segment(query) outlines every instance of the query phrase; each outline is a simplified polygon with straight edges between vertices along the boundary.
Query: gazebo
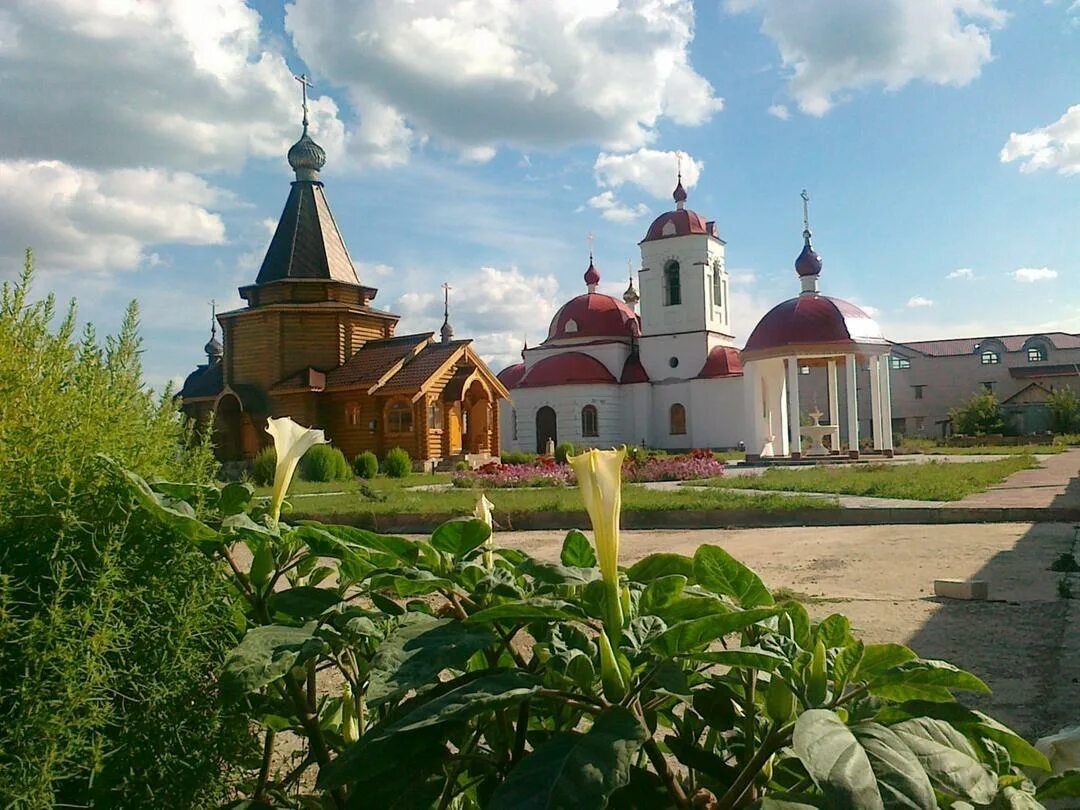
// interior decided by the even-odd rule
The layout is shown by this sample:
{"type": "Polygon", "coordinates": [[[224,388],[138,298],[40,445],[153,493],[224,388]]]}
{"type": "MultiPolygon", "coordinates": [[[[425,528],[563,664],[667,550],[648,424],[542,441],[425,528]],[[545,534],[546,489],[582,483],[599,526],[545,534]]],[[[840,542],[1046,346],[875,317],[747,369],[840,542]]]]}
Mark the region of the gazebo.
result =
{"type": "Polygon", "coordinates": [[[808,222],[803,232],[804,246],[794,265],[803,287],[799,296],[776,305],[755,326],[742,353],[749,440],[746,449],[748,462],[770,457],[833,457],[841,455],[839,376],[842,370],[845,378],[847,455],[852,458],[860,457],[857,375],[860,366],[868,366],[874,452],[887,456],[893,455],[888,344],[877,323],[858,307],[845,301],[823,295],[818,291],[822,260],[812,247],[808,222]],[[810,373],[811,367],[824,367],[827,372],[828,413],[810,412],[814,425],[803,426],[801,418],[800,376],[810,373]],[[804,435],[811,440],[811,447],[804,453],[802,443],[804,435]],[[827,415],[829,421],[822,425],[821,418],[827,415]]]}

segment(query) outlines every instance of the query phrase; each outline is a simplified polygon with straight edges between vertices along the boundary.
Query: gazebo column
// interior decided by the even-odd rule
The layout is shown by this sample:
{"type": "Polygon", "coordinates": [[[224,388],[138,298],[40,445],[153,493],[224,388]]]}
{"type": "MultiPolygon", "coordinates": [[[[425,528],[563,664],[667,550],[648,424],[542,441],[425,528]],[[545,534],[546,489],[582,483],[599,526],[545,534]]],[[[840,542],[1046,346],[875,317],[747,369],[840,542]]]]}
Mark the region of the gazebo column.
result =
{"type": "Polygon", "coordinates": [[[880,451],[884,449],[883,441],[884,433],[882,422],[880,367],[880,356],[872,356],[870,360],[870,384],[872,419],[873,441],[874,451],[880,451]]]}
{"type": "Polygon", "coordinates": [[[855,459],[859,454],[859,435],[857,389],[857,379],[856,356],[852,354],[847,354],[845,360],[848,431],[849,455],[855,459]]]}
{"type": "Polygon", "coordinates": [[[744,367],[743,385],[744,389],[744,412],[749,415],[748,432],[744,439],[746,457],[748,461],[755,461],[760,458],[760,454],[764,444],[764,436],[767,431],[767,425],[763,413],[767,413],[767,408],[762,401],[761,385],[758,372],[758,364],[754,362],[748,362],[744,367]]]}
{"type": "MultiPolygon", "coordinates": [[[[829,359],[827,363],[827,376],[829,412],[829,424],[835,428],[839,423],[838,380],[836,361],[835,359],[829,359]]],[[[839,446],[830,447],[831,452],[839,452],[839,446]]],[[[837,431],[836,435],[837,441],[839,435],[837,431]]]]}
{"type": "Polygon", "coordinates": [[[788,418],[791,446],[789,450],[791,458],[801,458],[801,427],[799,393],[799,369],[798,358],[793,355],[787,359],[788,418]]]}
{"type": "Polygon", "coordinates": [[[882,419],[884,432],[884,443],[883,448],[888,456],[892,454],[894,448],[893,443],[891,399],[890,364],[888,355],[880,357],[880,382],[882,419]]]}

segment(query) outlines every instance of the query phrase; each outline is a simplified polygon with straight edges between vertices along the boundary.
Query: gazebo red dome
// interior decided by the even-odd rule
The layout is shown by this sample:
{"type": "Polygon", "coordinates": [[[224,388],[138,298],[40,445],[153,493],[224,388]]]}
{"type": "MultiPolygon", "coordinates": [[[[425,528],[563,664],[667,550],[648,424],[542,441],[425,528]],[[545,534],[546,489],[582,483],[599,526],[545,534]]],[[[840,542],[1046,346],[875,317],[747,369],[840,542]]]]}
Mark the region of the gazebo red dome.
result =
{"type": "Polygon", "coordinates": [[[605,383],[616,383],[615,378],[601,362],[589,355],[579,352],[568,352],[546,358],[536,363],[516,386],[522,388],[580,384],[605,383]]]}
{"type": "Polygon", "coordinates": [[[548,334],[548,340],[563,338],[627,338],[641,334],[638,317],[626,304],[611,296],[597,293],[586,293],[572,299],[561,307],[551,322],[548,334]]]}
{"type": "Polygon", "coordinates": [[[851,349],[863,344],[887,344],[877,323],[863,310],[851,303],[814,293],[801,295],[778,304],[761,319],[752,332],[743,351],[743,360],[754,359],[746,355],[772,356],[789,353],[788,349],[812,346],[826,348],[851,349]]]}
{"type": "Polygon", "coordinates": [[[647,242],[667,238],[692,234],[709,234],[710,230],[705,219],[690,209],[683,208],[667,212],[657,217],[650,226],[642,242],[647,242]],[[673,228],[664,229],[670,222],[673,228]]]}
{"type": "Polygon", "coordinates": [[[743,371],[742,363],[738,350],[733,347],[725,346],[716,346],[710,352],[697,378],[707,379],[742,375],[743,371]]]}
{"type": "Polygon", "coordinates": [[[520,362],[507,367],[500,371],[497,376],[500,382],[508,389],[512,389],[516,387],[526,372],[525,362],[520,362]]]}

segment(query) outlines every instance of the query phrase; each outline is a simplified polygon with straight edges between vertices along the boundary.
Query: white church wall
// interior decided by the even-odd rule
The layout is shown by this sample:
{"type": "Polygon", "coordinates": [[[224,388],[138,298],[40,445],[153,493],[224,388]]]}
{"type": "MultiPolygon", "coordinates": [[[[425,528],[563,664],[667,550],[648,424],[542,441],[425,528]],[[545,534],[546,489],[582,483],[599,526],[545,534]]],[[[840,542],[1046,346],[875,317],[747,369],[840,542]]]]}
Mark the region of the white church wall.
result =
{"type": "MultiPolygon", "coordinates": [[[[579,445],[593,447],[611,447],[623,443],[623,406],[620,386],[614,384],[604,385],[593,384],[556,386],[533,389],[516,389],[512,392],[513,404],[510,410],[517,413],[517,440],[503,440],[504,448],[537,452],[536,416],[541,407],[550,407],[555,411],[557,443],[570,442],[579,445]],[[587,405],[593,405],[597,410],[597,436],[587,437],[582,435],[582,409],[587,405]]],[[[505,437],[514,435],[512,424],[500,422],[505,437]]],[[[500,408],[500,419],[504,412],[500,408]]]]}
{"type": "Polygon", "coordinates": [[[669,450],[686,450],[695,447],[692,431],[695,419],[691,397],[690,384],[684,380],[664,383],[653,383],[652,388],[652,413],[650,423],[650,431],[649,446],[669,450]],[[672,405],[681,404],[686,412],[685,428],[686,432],[682,434],[672,434],[671,429],[672,405]]]}
{"type": "Polygon", "coordinates": [[[746,453],[764,455],[788,455],[787,384],[783,357],[744,363],[744,407],[747,420],[746,453]]]}
{"type": "Polygon", "coordinates": [[[743,377],[692,380],[690,384],[691,403],[688,414],[691,424],[691,433],[696,448],[734,448],[742,441],[746,441],[747,429],[744,401],[743,377]]]}
{"type": "Polygon", "coordinates": [[[716,264],[724,267],[724,244],[718,239],[700,233],[649,242],[641,245],[642,265],[639,275],[643,334],[650,335],[694,331],[729,331],[725,299],[723,308],[713,306],[711,290],[711,275],[716,264]],[[679,262],[681,303],[673,305],[664,305],[663,269],[672,261],[679,262]]]}
{"type": "Polygon", "coordinates": [[[686,380],[694,378],[700,373],[705,362],[709,348],[707,333],[696,332],[684,334],[675,334],[651,337],[647,336],[642,337],[639,343],[641,360],[651,381],[679,380],[686,380]]]}

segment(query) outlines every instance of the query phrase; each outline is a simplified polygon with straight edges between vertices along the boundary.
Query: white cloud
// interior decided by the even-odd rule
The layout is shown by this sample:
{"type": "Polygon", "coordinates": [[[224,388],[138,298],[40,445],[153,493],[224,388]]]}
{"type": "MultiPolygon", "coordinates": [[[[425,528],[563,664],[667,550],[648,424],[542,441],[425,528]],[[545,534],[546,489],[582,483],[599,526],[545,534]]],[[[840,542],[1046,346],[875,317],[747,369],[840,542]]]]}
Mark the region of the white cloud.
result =
{"type": "Polygon", "coordinates": [[[300,0],[286,7],[285,26],[299,55],[317,73],[347,88],[363,122],[371,113],[364,106],[377,105],[405,140],[402,128],[446,142],[457,150],[476,146],[553,147],[596,142],[612,148],[634,148],[652,141],[661,118],[690,126],[706,123],[723,105],[710,84],[689,64],[689,47],[694,35],[694,9],[690,0],[587,3],[575,2],[511,3],[504,0],[385,2],[377,0],[300,0]]]}
{"type": "Polygon", "coordinates": [[[776,104],[769,106],[767,110],[768,114],[783,121],[789,120],[790,116],[789,108],[785,105],[781,104],[776,104]]]}
{"type": "Polygon", "coordinates": [[[1022,173],[1046,169],[1054,169],[1065,175],[1080,173],[1080,104],[1072,106],[1055,122],[1047,126],[1020,133],[1011,133],[1008,141],[1000,153],[1000,160],[1005,163],[1020,160],[1022,173]]]}
{"type": "Polygon", "coordinates": [[[881,85],[892,92],[917,79],[940,85],[963,86],[978,77],[983,66],[992,58],[990,31],[1003,25],[1008,15],[998,5],[998,0],[806,0],[797,4],[784,0],[728,0],[727,7],[730,12],[761,11],[763,32],[775,42],[789,77],[789,89],[801,110],[808,114],[821,116],[850,91],[881,85]]]}
{"type": "Polygon", "coordinates": [[[482,164],[488,162],[494,158],[497,152],[496,148],[486,145],[480,145],[463,149],[460,154],[460,160],[464,163],[482,164]]]}
{"type": "MultiPolygon", "coordinates": [[[[597,184],[603,188],[618,188],[626,184],[636,185],[658,199],[670,199],[676,183],[678,161],[677,152],[643,148],[631,153],[619,154],[599,153],[593,167],[597,184]]],[[[705,164],[682,152],[681,169],[683,187],[689,189],[696,185],[705,164]]]]}
{"type": "Polygon", "coordinates": [[[918,308],[931,307],[935,304],[933,300],[920,296],[912,296],[907,302],[906,306],[910,308],[918,308]]]}
{"type": "MultiPolygon", "coordinates": [[[[284,58],[266,43],[259,15],[241,0],[157,0],[143,3],[102,0],[8,0],[0,28],[0,72],[4,77],[4,115],[0,117],[0,138],[8,158],[55,159],[90,168],[149,166],[196,171],[238,169],[250,155],[279,158],[285,170],[284,152],[298,135],[300,114],[297,88],[284,58]]],[[[311,130],[333,159],[345,150],[345,130],[332,99],[316,93],[311,102],[311,130]]],[[[362,140],[364,125],[355,139],[362,140]]]]}
{"type": "Polygon", "coordinates": [[[0,254],[7,260],[27,247],[33,247],[39,266],[46,270],[78,270],[99,271],[162,264],[162,258],[146,251],[147,245],[185,244],[190,245],[222,244],[225,240],[225,227],[220,217],[210,209],[234,206],[232,195],[189,173],[144,169],[116,169],[100,171],[78,168],[56,160],[50,161],[0,161],[0,254]]]}
{"type": "Polygon", "coordinates": [[[640,203],[635,206],[628,206],[616,199],[613,192],[609,190],[590,198],[587,202],[590,207],[600,210],[604,219],[616,222],[629,222],[639,218],[647,213],[649,209],[645,204],[640,203]]]}
{"type": "MultiPolygon", "coordinates": [[[[546,337],[547,325],[560,304],[558,283],[553,275],[527,275],[513,267],[506,269],[482,266],[477,271],[451,277],[450,320],[456,335],[473,339],[475,348],[496,371],[519,360],[526,327],[532,330],[543,329],[543,334],[533,333],[533,343],[546,337]]],[[[407,292],[398,298],[396,310],[403,316],[400,332],[423,331],[436,331],[442,322],[443,303],[441,294],[425,292],[407,292]]]]}
{"type": "Polygon", "coordinates": [[[865,305],[860,303],[852,302],[857,306],[871,318],[878,318],[881,313],[881,309],[871,305],[865,305]]]}
{"type": "Polygon", "coordinates": [[[974,280],[975,276],[974,270],[970,268],[959,268],[952,271],[946,275],[946,279],[974,280]]]}
{"type": "Polygon", "coordinates": [[[354,261],[354,266],[358,277],[363,284],[369,283],[373,279],[390,277],[393,273],[393,268],[385,263],[374,263],[358,261],[354,261]]]}
{"type": "Polygon", "coordinates": [[[1032,283],[1040,281],[1052,280],[1058,278],[1058,271],[1045,267],[1039,268],[1021,268],[1014,271],[1010,274],[1017,282],[1026,283],[1032,283]]]}

